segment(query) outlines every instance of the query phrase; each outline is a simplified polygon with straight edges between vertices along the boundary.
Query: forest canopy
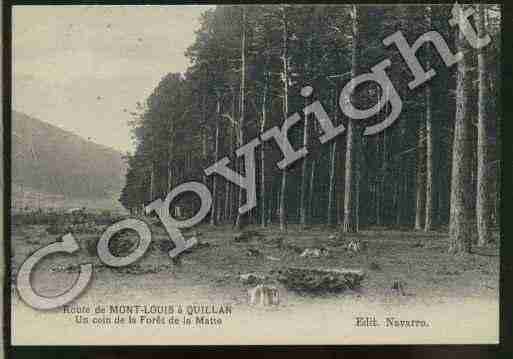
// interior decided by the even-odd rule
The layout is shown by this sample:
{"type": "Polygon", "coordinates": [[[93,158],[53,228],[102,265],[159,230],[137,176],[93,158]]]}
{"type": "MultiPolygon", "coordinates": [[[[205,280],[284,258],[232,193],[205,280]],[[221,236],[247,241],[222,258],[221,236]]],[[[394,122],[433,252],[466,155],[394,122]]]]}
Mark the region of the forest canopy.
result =
{"type": "MultiPolygon", "coordinates": [[[[500,134],[500,7],[496,5],[474,5],[475,12],[468,18],[480,37],[491,36],[491,43],[477,51],[470,46],[457,26],[450,26],[453,4],[440,5],[226,5],[204,12],[193,43],[186,52],[191,64],[185,73],[172,73],[165,75],[144,104],[138,104],[131,121],[137,151],[127,157],[128,171],[120,202],[135,215],[156,198],[163,198],[177,185],[193,180],[204,183],[212,192],[213,202],[208,220],[211,224],[232,223],[239,227],[251,223],[265,226],[277,222],[284,231],[288,223],[298,223],[304,227],[315,224],[338,225],[342,231],[353,232],[368,226],[408,227],[426,231],[449,226],[453,252],[469,251],[471,233],[476,226],[480,242],[490,241],[490,232],[499,222],[500,134]],[[390,114],[393,106],[384,106],[375,116],[361,121],[350,119],[340,110],[339,94],[350,80],[387,58],[392,62],[387,73],[402,99],[402,110],[397,120],[385,130],[371,136],[363,136],[364,127],[380,122],[390,114]],[[237,210],[245,200],[245,192],[219,175],[207,176],[202,170],[226,156],[236,172],[244,173],[244,162],[234,154],[236,149],[274,126],[280,126],[293,112],[301,115],[301,120],[289,129],[288,138],[294,148],[307,147],[308,155],[283,170],[276,166],[284,156],[274,141],[262,142],[256,150],[257,207],[242,215],[237,210]],[[426,43],[415,53],[425,71],[433,68],[437,75],[412,91],[407,85],[415,79],[396,46],[384,46],[383,39],[397,32],[401,32],[410,45],[429,30],[439,32],[453,53],[462,50],[464,59],[452,66],[447,65],[434,47],[426,43]],[[313,115],[305,115],[303,109],[314,101],[320,101],[334,125],[343,124],[347,131],[324,144],[319,141],[320,127],[313,115]],[[307,85],[314,89],[307,99],[300,92],[307,85]]],[[[386,89],[372,84],[356,88],[351,100],[359,108],[373,107],[386,89]]],[[[191,216],[199,206],[198,198],[186,195],[170,204],[191,216]]]]}

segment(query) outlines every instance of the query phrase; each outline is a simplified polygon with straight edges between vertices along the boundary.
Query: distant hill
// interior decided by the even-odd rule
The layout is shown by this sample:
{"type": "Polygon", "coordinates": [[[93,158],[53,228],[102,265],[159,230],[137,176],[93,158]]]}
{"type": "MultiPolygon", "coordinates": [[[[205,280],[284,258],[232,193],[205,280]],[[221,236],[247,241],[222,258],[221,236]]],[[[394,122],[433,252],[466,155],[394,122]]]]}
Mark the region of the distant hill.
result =
{"type": "Polygon", "coordinates": [[[102,206],[119,207],[117,199],[123,185],[126,166],[121,153],[111,148],[88,141],[77,135],[13,110],[12,119],[12,165],[11,169],[14,206],[36,206],[68,207],[81,203],[91,204],[96,202],[102,206]],[[45,199],[41,204],[41,197],[45,199]]]}

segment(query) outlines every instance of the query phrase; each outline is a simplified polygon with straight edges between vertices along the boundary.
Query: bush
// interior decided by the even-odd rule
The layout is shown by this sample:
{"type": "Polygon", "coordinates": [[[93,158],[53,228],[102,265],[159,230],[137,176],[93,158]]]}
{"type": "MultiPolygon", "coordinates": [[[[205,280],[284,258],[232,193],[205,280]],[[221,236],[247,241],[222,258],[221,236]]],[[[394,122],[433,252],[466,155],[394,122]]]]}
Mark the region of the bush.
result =
{"type": "Polygon", "coordinates": [[[52,223],[46,229],[47,233],[53,235],[57,235],[64,234],[66,233],[66,229],[65,224],[59,221],[56,221],[52,223]]]}
{"type": "Polygon", "coordinates": [[[59,215],[54,212],[44,212],[40,210],[35,210],[35,211],[23,213],[16,213],[12,215],[12,223],[16,225],[42,225],[51,224],[57,221],[59,215]]]}
{"type": "Polygon", "coordinates": [[[139,242],[139,238],[137,234],[134,230],[129,229],[125,229],[118,232],[112,236],[109,242],[109,250],[114,256],[123,257],[128,255],[137,247],[139,242]]]}
{"type": "Polygon", "coordinates": [[[85,246],[84,244],[85,249],[89,256],[93,257],[97,255],[97,245],[99,238],[91,238],[84,241],[85,246]]]}

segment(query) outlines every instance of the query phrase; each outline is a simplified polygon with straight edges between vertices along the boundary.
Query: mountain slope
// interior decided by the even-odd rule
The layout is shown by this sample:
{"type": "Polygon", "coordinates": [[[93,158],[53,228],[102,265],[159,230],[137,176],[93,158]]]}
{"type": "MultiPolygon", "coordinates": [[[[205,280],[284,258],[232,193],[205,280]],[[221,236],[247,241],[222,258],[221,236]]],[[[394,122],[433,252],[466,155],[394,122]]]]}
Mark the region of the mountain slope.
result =
{"type": "Polygon", "coordinates": [[[15,200],[19,193],[38,192],[71,200],[78,199],[85,199],[92,200],[96,199],[117,198],[123,185],[126,166],[122,158],[122,154],[115,150],[86,140],[79,136],[13,110],[12,119],[12,173],[13,196],[15,200]]]}

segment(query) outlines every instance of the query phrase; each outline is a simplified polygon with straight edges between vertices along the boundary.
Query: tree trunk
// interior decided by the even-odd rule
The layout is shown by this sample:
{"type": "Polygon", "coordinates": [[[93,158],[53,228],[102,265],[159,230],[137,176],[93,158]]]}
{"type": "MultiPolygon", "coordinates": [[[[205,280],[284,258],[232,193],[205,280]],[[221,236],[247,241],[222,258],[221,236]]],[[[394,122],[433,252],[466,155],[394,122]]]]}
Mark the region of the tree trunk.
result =
{"type": "Polygon", "coordinates": [[[399,210],[400,205],[401,205],[399,201],[400,190],[402,182],[402,177],[400,176],[400,172],[395,174],[394,173],[395,181],[394,186],[393,203],[393,207],[394,209],[396,214],[396,218],[394,218],[392,224],[393,222],[397,226],[399,225],[397,219],[397,214],[399,210]]]}
{"type": "Polygon", "coordinates": [[[357,202],[358,192],[357,194],[359,176],[357,163],[359,154],[358,143],[360,134],[358,131],[357,126],[354,120],[349,120],[347,128],[347,142],[346,149],[345,172],[344,216],[343,232],[357,232],[357,212],[357,202]]]}
{"type": "MultiPolygon", "coordinates": [[[[208,73],[208,69],[205,67],[204,83],[202,104],[201,109],[201,115],[202,123],[201,130],[202,152],[202,167],[206,168],[208,164],[207,138],[208,137],[207,128],[207,99],[208,73]]],[[[206,186],[208,181],[206,173],[202,170],[203,182],[206,186]]]]}
{"type": "Polygon", "coordinates": [[[308,213],[307,214],[311,220],[314,216],[314,188],[315,170],[317,161],[314,157],[311,162],[310,182],[309,186],[310,190],[309,193],[309,197],[307,209],[308,213]]]}
{"type": "Polygon", "coordinates": [[[335,191],[337,213],[337,217],[336,221],[338,226],[342,227],[344,218],[344,214],[343,210],[344,206],[344,196],[345,166],[343,165],[345,162],[345,147],[344,145],[346,138],[341,136],[338,138],[334,139],[337,143],[337,149],[338,147],[337,156],[337,162],[340,164],[336,168],[336,182],[335,186],[337,190],[335,191]]]}
{"type": "MultiPolygon", "coordinates": [[[[225,181],[225,194],[226,198],[225,209],[225,218],[226,222],[233,223],[233,212],[235,199],[234,198],[234,185],[228,181],[225,181]]],[[[228,155],[233,154],[235,145],[234,125],[231,123],[229,123],[228,148],[228,155]]],[[[236,119],[236,97],[234,88],[232,86],[231,91],[232,92],[231,115],[232,119],[236,119]]]]}
{"type": "MultiPolygon", "coordinates": [[[[336,169],[337,147],[337,140],[333,139],[331,144],[330,153],[330,162],[329,179],[328,202],[328,209],[327,220],[328,226],[332,226],[336,224],[336,215],[335,211],[336,201],[335,195],[336,196],[335,190],[336,184],[336,169]]],[[[332,94],[334,103],[333,119],[336,121],[337,117],[338,105],[337,93],[335,89],[332,94]]]]}
{"type": "Polygon", "coordinates": [[[425,187],[426,191],[425,196],[425,217],[424,230],[428,231],[432,230],[434,213],[433,206],[435,200],[434,181],[434,174],[433,170],[434,166],[433,125],[432,121],[431,100],[431,93],[430,84],[428,84],[426,88],[426,123],[425,121],[426,129],[426,166],[425,187]]]}
{"type": "MultiPolygon", "coordinates": [[[[224,214],[224,221],[228,223],[231,217],[231,212],[230,208],[232,207],[231,200],[231,185],[229,181],[225,181],[225,193],[224,214]]],[[[232,141],[232,133],[233,131],[230,123],[229,127],[228,136],[228,147],[229,153],[231,153],[232,141]]]]}
{"type": "MultiPolygon", "coordinates": [[[[358,213],[357,213],[359,170],[358,165],[360,153],[359,152],[359,143],[362,135],[358,125],[358,120],[349,119],[347,127],[346,142],[345,175],[344,204],[344,217],[343,232],[357,232],[357,219],[358,213]]],[[[353,40],[352,59],[351,78],[355,78],[357,74],[357,69],[359,58],[358,53],[360,50],[359,31],[358,27],[359,23],[359,6],[353,4],[353,40]]]]}
{"type": "MultiPolygon", "coordinates": [[[[375,187],[375,193],[376,225],[379,226],[382,224],[381,211],[381,201],[384,175],[381,167],[377,172],[376,176],[375,187]]],[[[379,139],[379,134],[376,138],[377,147],[377,151],[376,155],[379,156],[379,149],[385,146],[380,146],[379,139]]],[[[383,136],[383,145],[385,140],[383,136]]],[[[381,150],[384,151],[384,149],[381,150]]],[[[384,131],[383,134],[384,136],[384,131]]]]}
{"type": "MultiPolygon", "coordinates": [[[[260,144],[261,156],[260,158],[261,162],[261,176],[260,191],[261,195],[260,197],[261,205],[260,222],[262,227],[266,227],[266,201],[267,197],[266,192],[265,162],[265,142],[260,144]]],[[[267,77],[266,73],[266,82],[263,94],[261,116],[260,133],[261,135],[265,132],[267,109],[267,96],[268,88],[267,77]]]]}
{"type": "Polygon", "coordinates": [[[383,225],[385,220],[383,217],[384,200],[386,192],[385,191],[385,181],[388,168],[387,159],[387,140],[386,131],[383,131],[382,159],[381,174],[379,185],[377,189],[377,198],[376,205],[378,209],[377,212],[378,217],[377,222],[378,220],[378,225],[383,225]]]}
{"type": "MultiPolygon", "coordinates": [[[[383,210],[383,200],[385,196],[384,185],[387,167],[386,140],[386,131],[383,131],[382,136],[382,144],[380,147],[379,138],[379,133],[376,137],[376,145],[377,147],[376,156],[379,157],[381,147],[381,156],[382,158],[381,165],[376,172],[375,191],[376,226],[381,226],[383,223],[382,208],[383,210]]],[[[381,98],[377,90],[378,102],[381,108],[381,98]]],[[[379,120],[379,113],[378,115],[378,122],[379,120]]],[[[385,90],[388,92],[388,88],[385,90]]]]}
{"type": "Polygon", "coordinates": [[[417,157],[416,172],[416,200],[415,223],[415,230],[420,230],[423,228],[426,193],[426,179],[424,171],[425,155],[424,129],[421,125],[418,131],[417,152],[416,159],[417,157]]]}
{"type": "MultiPolygon", "coordinates": [[[[302,159],[301,179],[300,200],[300,224],[302,228],[305,228],[308,222],[307,217],[307,208],[308,204],[306,203],[307,197],[307,181],[308,155],[302,159]]],[[[309,127],[309,116],[305,114],[304,118],[303,141],[303,145],[306,149],[308,147],[309,127]]]]}
{"type": "Polygon", "coordinates": [[[454,128],[454,135],[452,157],[451,197],[450,210],[450,243],[449,252],[454,254],[459,253],[470,253],[471,247],[471,235],[473,231],[472,209],[472,200],[471,195],[472,191],[471,174],[471,115],[468,102],[472,89],[472,82],[469,69],[470,63],[469,54],[471,54],[463,34],[458,29],[457,40],[457,51],[461,51],[465,54],[457,66],[456,93],[456,110],[454,128]]]}
{"type": "Polygon", "coordinates": [[[167,175],[168,176],[167,181],[167,192],[170,193],[173,188],[174,184],[173,164],[174,146],[175,137],[174,128],[174,122],[172,119],[170,122],[169,133],[168,156],[168,160],[167,164],[168,168],[167,175]]]}
{"type": "MultiPolygon", "coordinates": [[[[491,229],[492,225],[491,221],[492,217],[493,201],[492,194],[492,178],[490,175],[490,156],[488,135],[489,121],[486,102],[489,96],[489,87],[488,87],[486,54],[484,48],[480,48],[477,56],[478,64],[478,124],[477,128],[478,132],[477,141],[477,188],[476,209],[477,221],[478,245],[482,246],[491,241],[492,237],[491,229]]],[[[478,4],[477,9],[476,26],[478,31],[479,37],[484,37],[485,33],[485,18],[484,14],[485,10],[483,4],[478,4]]]]}
{"type": "MultiPolygon", "coordinates": [[[[216,225],[216,216],[218,216],[218,211],[219,203],[218,205],[217,186],[217,179],[215,174],[212,179],[212,205],[210,217],[210,225],[216,225]]],[[[221,99],[222,98],[218,97],[217,101],[215,129],[215,142],[214,159],[214,163],[217,163],[219,156],[219,133],[220,131],[219,126],[219,122],[221,114],[221,99]]]]}
{"type": "MultiPolygon", "coordinates": [[[[283,97],[283,112],[284,120],[288,117],[288,83],[289,79],[288,58],[288,31],[287,26],[286,11],[285,6],[282,6],[282,37],[283,35],[282,44],[282,53],[283,73],[282,71],[283,88],[284,92],[283,97]]],[[[287,170],[285,167],[282,172],[279,208],[279,214],[280,230],[285,232],[286,226],[286,213],[285,208],[286,200],[287,178],[287,170]]]]}
{"type": "MultiPolygon", "coordinates": [[[[244,141],[243,135],[244,129],[245,103],[245,96],[246,74],[246,16],[245,7],[243,6],[241,7],[242,13],[242,26],[241,49],[241,76],[240,97],[241,101],[240,106],[240,118],[238,126],[238,146],[239,148],[243,145],[244,141]]],[[[238,211],[235,225],[236,229],[240,230],[243,226],[242,220],[242,215],[238,211]]],[[[239,209],[242,205],[243,197],[243,191],[242,187],[239,187],[239,209]]]]}
{"type": "MultiPolygon", "coordinates": [[[[151,130],[152,134],[151,145],[151,152],[150,157],[151,161],[150,168],[150,183],[149,198],[149,202],[151,202],[155,199],[156,187],[155,165],[155,131],[152,125],[151,130]]],[[[38,203],[39,201],[39,196],[38,198],[38,203]]]]}
{"type": "Polygon", "coordinates": [[[402,169],[402,190],[399,195],[397,212],[396,221],[396,225],[399,226],[405,222],[404,217],[404,209],[409,201],[408,200],[408,186],[409,172],[408,170],[409,166],[404,166],[400,165],[399,168],[402,169]]]}
{"type": "Polygon", "coordinates": [[[330,154],[330,174],[329,181],[328,204],[328,208],[327,221],[329,226],[335,225],[333,218],[334,213],[335,195],[335,179],[336,163],[337,141],[332,139],[330,154]]]}
{"type": "MultiPolygon", "coordinates": [[[[434,213],[433,206],[435,200],[434,181],[434,174],[433,170],[434,166],[434,142],[432,116],[431,84],[432,83],[428,83],[425,88],[426,116],[425,120],[426,132],[426,174],[425,179],[426,183],[425,190],[426,188],[425,199],[425,216],[424,231],[428,231],[432,230],[434,213]]],[[[427,24],[428,32],[431,27],[431,7],[426,5],[427,24]]],[[[430,60],[428,56],[427,68],[430,68],[430,60]]]]}

